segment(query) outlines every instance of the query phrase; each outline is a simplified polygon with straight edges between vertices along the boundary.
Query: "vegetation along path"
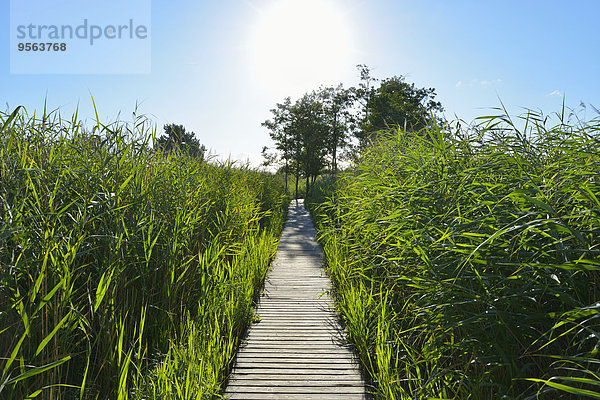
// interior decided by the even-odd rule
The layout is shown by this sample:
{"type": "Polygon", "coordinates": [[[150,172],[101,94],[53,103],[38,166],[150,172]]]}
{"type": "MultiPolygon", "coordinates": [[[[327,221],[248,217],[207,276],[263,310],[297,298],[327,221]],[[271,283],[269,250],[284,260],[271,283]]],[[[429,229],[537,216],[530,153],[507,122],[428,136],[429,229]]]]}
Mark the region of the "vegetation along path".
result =
{"type": "Polygon", "coordinates": [[[291,204],[288,219],[282,234],[277,253],[257,309],[260,320],[252,325],[240,348],[225,394],[231,399],[365,399],[365,387],[353,354],[347,346],[341,344],[340,329],[332,309],[333,303],[327,293],[330,281],[321,268],[323,258],[321,250],[315,239],[316,233],[307,211],[300,200],[291,204]]]}

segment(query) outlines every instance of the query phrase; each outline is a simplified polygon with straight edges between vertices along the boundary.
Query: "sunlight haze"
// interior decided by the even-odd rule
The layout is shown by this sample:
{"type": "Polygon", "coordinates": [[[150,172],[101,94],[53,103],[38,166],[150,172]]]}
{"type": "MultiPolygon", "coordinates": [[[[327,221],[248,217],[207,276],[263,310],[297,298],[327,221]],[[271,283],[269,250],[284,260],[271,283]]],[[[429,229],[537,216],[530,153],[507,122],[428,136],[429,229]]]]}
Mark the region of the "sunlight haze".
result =
{"type": "Polygon", "coordinates": [[[265,10],[260,12],[252,38],[251,47],[254,57],[254,65],[260,85],[272,94],[280,98],[289,95],[299,95],[309,87],[315,88],[324,83],[333,84],[338,82],[349,62],[351,48],[350,27],[338,5],[317,0],[287,0],[269,5],[265,10]]]}

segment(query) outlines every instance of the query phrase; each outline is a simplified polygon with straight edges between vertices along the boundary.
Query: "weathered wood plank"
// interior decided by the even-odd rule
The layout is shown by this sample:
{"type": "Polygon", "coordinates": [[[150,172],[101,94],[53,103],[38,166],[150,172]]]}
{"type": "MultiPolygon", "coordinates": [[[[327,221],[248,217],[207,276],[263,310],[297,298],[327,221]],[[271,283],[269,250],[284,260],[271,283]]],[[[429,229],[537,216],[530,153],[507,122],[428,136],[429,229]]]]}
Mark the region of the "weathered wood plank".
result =
{"type": "Polygon", "coordinates": [[[307,310],[296,310],[286,311],[282,309],[270,309],[265,311],[256,313],[259,319],[252,325],[259,325],[260,323],[268,320],[282,318],[301,321],[309,321],[313,320],[324,321],[336,321],[331,314],[324,311],[317,311],[311,312],[307,310]]]}
{"type": "MultiPolygon", "coordinates": [[[[293,345],[285,344],[280,344],[271,346],[263,344],[257,345],[250,344],[252,345],[245,346],[242,350],[245,351],[263,351],[272,350],[291,351],[295,349],[301,350],[309,352],[314,352],[318,351],[326,353],[329,352],[335,352],[336,348],[329,345],[314,345],[306,344],[302,346],[293,345]]],[[[350,352],[350,349],[346,350],[350,352]]]]}
{"type": "Polygon", "coordinates": [[[247,338],[245,340],[249,341],[251,336],[261,336],[274,337],[273,335],[280,332],[282,335],[287,337],[292,336],[295,334],[301,336],[307,336],[319,334],[319,336],[340,338],[341,339],[344,335],[328,324],[310,325],[301,325],[292,323],[286,324],[277,324],[274,323],[270,324],[266,324],[260,327],[253,328],[251,332],[248,332],[247,338]]]}
{"type": "Polygon", "coordinates": [[[246,392],[248,393],[239,392],[231,395],[227,394],[227,398],[233,400],[243,399],[246,400],[361,400],[365,399],[365,394],[336,394],[306,393],[287,394],[281,393],[260,393],[246,392]]]}
{"type": "Polygon", "coordinates": [[[353,359],[327,359],[319,361],[308,359],[284,359],[286,358],[272,359],[238,359],[234,368],[244,369],[261,368],[268,368],[275,369],[280,368],[285,369],[296,368],[298,371],[311,368],[327,370],[327,369],[336,370],[356,369],[358,367],[353,359]]]}
{"type": "Polygon", "coordinates": [[[230,382],[239,381],[247,382],[251,387],[252,385],[250,382],[265,380],[297,381],[316,381],[339,382],[359,382],[362,386],[363,382],[359,375],[334,375],[312,374],[304,374],[300,375],[296,374],[279,374],[249,373],[247,374],[240,374],[230,379],[230,382]]]}
{"type": "Polygon", "coordinates": [[[324,360],[339,359],[345,359],[354,360],[355,356],[346,351],[341,351],[329,353],[326,350],[321,353],[314,351],[310,352],[306,351],[305,352],[289,350],[287,351],[270,351],[266,350],[260,351],[252,351],[246,350],[238,355],[237,359],[252,358],[260,357],[267,358],[296,358],[300,359],[313,358],[319,358],[324,360]]]}
{"type": "Polygon", "coordinates": [[[269,333],[270,332],[283,332],[281,333],[290,332],[304,333],[319,332],[325,332],[331,335],[337,334],[341,335],[340,331],[333,326],[326,325],[323,327],[321,326],[317,327],[313,326],[299,327],[288,327],[288,329],[282,329],[286,327],[274,326],[276,325],[270,326],[265,325],[259,326],[257,325],[252,328],[252,332],[249,332],[249,334],[256,332],[258,333],[263,332],[269,333]]]}
{"type": "MultiPolygon", "coordinates": [[[[359,370],[357,369],[350,369],[308,368],[304,369],[294,368],[260,368],[260,373],[267,374],[294,374],[298,376],[307,375],[322,375],[326,376],[349,375],[353,373],[358,374],[359,370]]],[[[234,367],[232,374],[235,378],[235,374],[248,374],[252,375],[258,372],[258,369],[254,368],[240,368],[234,367]]]]}
{"type": "Polygon", "coordinates": [[[260,357],[258,358],[239,358],[237,361],[237,367],[261,367],[274,365],[300,367],[304,365],[308,365],[311,367],[318,367],[322,365],[326,367],[329,365],[337,368],[346,367],[355,368],[355,360],[348,358],[331,358],[321,359],[319,363],[314,363],[305,359],[295,357],[289,358],[284,357],[270,358],[264,358],[260,357]]]}
{"type": "Polygon", "coordinates": [[[316,340],[321,340],[326,339],[330,341],[332,340],[331,335],[320,333],[311,332],[307,333],[301,333],[290,331],[286,331],[290,333],[281,332],[261,331],[267,333],[261,333],[253,332],[249,334],[246,340],[269,340],[273,339],[290,340],[297,340],[306,341],[315,339],[316,340]]]}
{"type": "Polygon", "coordinates": [[[237,369],[250,368],[280,369],[288,369],[292,368],[296,369],[300,374],[302,370],[325,369],[329,369],[333,371],[353,371],[357,370],[355,363],[347,361],[341,363],[321,362],[317,363],[317,362],[308,361],[303,363],[297,360],[292,360],[292,362],[284,362],[280,360],[267,360],[263,361],[255,361],[251,362],[243,361],[239,361],[236,366],[237,369]]]}
{"type": "Polygon", "coordinates": [[[287,386],[321,387],[359,387],[364,389],[362,381],[358,379],[352,380],[337,380],[297,379],[290,380],[280,379],[263,379],[253,378],[249,380],[243,379],[233,379],[229,381],[229,386],[246,387],[251,387],[270,386],[274,387],[287,386]]]}
{"type": "Polygon", "coordinates": [[[364,393],[364,387],[360,386],[321,386],[319,387],[313,386],[253,386],[249,388],[246,386],[240,386],[232,385],[229,393],[243,392],[247,392],[251,390],[251,392],[270,393],[278,393],[287,394],[298,393],[341,394],[341,393],[348,394],[364,393]]]}
{"type": "Polygon", "coordinates": [[[298,356],[307,357],[310,355],[317,357],[324,357],[328,355],[334,356],[343,355],[353,358],[355,356],[348,350],[350,349],[338,348],[332,349],[331,347],[323,348],[295,348],[291,347],[286,349],[269,348],[254,346],[244,347],[243,352],[241,350],[239,356],[243,354],[249,354],[258,353],[263,354],[267,357],[271,356],[271,354],[277,354],[279,353],[289,355],[297,354],[298,356]]]}

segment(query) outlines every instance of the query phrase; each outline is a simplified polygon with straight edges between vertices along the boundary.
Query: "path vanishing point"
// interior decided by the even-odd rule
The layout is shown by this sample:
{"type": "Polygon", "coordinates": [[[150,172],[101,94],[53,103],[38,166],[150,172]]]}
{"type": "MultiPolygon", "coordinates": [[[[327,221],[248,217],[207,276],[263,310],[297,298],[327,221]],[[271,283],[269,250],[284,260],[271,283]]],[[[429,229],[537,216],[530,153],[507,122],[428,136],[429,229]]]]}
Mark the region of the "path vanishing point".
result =
{"type": "Polygon", "coordinates": [[[328,294],[330,286],[329,279],[322,270],[323,254],[316,240],[316,232],[302,201],[291,203],[287,220],[279,244],[276,257],[272,265],[256,310],[260,320],[252,324],[242,342],[224,395],[230,399],[291,399],[352,400],[365,399],[365,387],[358,365],[352,352],[342,341],[342,332],[333,309],[333,303],[328,294]]]}

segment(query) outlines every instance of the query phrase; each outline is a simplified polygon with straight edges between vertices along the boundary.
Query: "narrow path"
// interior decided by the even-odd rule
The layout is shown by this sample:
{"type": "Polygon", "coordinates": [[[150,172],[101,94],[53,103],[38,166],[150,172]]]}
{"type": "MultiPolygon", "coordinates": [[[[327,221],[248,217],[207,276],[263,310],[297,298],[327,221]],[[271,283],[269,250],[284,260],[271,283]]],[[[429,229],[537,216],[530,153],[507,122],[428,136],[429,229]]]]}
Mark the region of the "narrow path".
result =
{"type": "Polygon", "coordinates": [[[260,321],[252,325],[240,348],[225,394],[230,399],[311,399],[344,400],[365,399],[365,387],[352,352],[345,346],[341,345],[340,327],[332,311],[333,303],[327,292],[329,288],[329,280],[322,270],[323,255],[315,239],[316,233],[310,218],[301,201],[291,201],[288,218],[279,245],[276,258],[268,275],[263,294],[260,299],[257,311],[260,321]]]}

